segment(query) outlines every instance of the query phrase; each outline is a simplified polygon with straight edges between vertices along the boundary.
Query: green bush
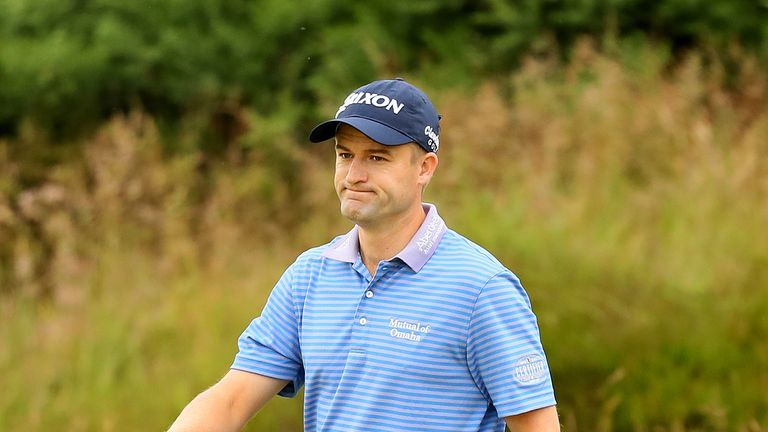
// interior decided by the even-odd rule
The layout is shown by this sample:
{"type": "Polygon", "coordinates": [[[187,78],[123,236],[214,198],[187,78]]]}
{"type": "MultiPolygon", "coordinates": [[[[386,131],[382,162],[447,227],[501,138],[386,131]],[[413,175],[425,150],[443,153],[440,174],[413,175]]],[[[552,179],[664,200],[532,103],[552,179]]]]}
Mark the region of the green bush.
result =
{"type": "Polygon", "coordinates": [[[113,0],[0,0],[0,135],[16,133],[22,119],[31,119],[55,136],[92,130],[104,117],[138,107],[174,125],[179,117],[192,113],[208,114],[243,106],[263,114],[273,110],[282,97],[301,107],[300,126],[320,118],[315,107],[336,103],[339,97],[363,82],[382,76],[415,75],[442,85],[470,84],[517,66],[524,54],[543,51],[565,53],[580,36],[622,36],[646,35],[669,44],[675,49],[701,45],[723,47],[734,42],[761,53],[768,38],[768,9],[764,3],[747,0],[704,1],[700,0],[582,0],[575,2],[527,0],[466,0],[403,2],[382,1],[356,2],[326,0],[298,3],[275,0],[192,0],[125,2],[113,0]]]}

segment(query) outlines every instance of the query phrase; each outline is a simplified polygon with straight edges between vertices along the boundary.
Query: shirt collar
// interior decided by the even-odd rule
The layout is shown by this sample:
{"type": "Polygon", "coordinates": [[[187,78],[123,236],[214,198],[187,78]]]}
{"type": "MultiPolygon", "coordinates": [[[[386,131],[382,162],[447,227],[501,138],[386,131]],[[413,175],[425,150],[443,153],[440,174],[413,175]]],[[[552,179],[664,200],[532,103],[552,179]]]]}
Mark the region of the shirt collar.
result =
{"type": "MultiPolygon", "coordinates": [[[[424,221],[410,241],[395,257],[401,259],[415,272],[419,272],[434,253],[440,241],[447,230],[446,224],[439,215],[435,206],[425,202],[422,206],[426,214],[424,221]]],[[[359,255],[359,228],[357,224],[352,230],[330,245],[322,252],[321,256],[339,261],[354,263],[359,255]]]]}
{"type": "Polygon", "coordinates": [[[358,234],[359,228],[356,224],[349,232],[336,241],[331,244],[322,252],[321,256],[339,261],[354,263],[359,255],[359,245],[358,234]]]}

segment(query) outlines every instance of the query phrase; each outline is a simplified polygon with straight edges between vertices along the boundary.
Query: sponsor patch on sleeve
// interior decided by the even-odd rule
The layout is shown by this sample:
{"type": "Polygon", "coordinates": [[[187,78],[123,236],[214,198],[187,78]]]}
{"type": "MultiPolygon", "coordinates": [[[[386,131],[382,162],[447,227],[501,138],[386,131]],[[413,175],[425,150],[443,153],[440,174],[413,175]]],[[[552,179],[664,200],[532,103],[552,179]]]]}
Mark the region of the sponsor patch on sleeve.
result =
{"type": "Polygon", "coordinates": [[[513,375],[514,379],[520,384],[525,385],[531,385],[538,384],[546,380],[548,373],[548,369],[546,361],[542,355],[535,353],[528,353],[517,359],[514,364],[513,375]]]}

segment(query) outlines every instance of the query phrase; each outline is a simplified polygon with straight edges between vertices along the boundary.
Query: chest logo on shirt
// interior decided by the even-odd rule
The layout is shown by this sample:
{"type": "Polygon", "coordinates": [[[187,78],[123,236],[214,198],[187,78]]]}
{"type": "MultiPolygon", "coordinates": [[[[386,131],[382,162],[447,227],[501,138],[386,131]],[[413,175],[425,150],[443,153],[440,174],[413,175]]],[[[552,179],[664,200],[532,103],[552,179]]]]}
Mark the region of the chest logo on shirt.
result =
{"type": "Polygon", "coordinates": [[[426,323],[408,321],[397,318],[390,317],[390,321],[389,325],[390,329],[389,333],[391,337],[418,342],[431,331],[431,325],[426,323]]]}

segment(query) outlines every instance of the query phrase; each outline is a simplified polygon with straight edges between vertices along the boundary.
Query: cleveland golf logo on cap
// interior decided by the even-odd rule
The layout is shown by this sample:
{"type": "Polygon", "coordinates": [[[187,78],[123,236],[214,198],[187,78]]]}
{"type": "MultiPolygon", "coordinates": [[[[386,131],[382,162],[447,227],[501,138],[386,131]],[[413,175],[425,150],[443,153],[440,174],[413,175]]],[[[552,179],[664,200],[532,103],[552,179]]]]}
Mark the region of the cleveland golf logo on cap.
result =
{"type": "Polygon", "coordinates": [[[424,132],[427,137],[429,137],[428,143],[433,152],[437,152],[440,146],[439,137],[433,130],[431,126],[427,125],[424,132]]]}
{"type": "Polygon", "coordinates": [[[349,105],[356,104],[363,104],[372,105],[376,107],[383,108],[390,110],[395,114],[399,114],[405,104],[399,103],[396,99],[387,97],[389,96],[379,94],[364,92],[352,92],[345,100],[342,106],[340,106],[335,116],[337,119],[341,112],[343,112],[349,105]]]}

